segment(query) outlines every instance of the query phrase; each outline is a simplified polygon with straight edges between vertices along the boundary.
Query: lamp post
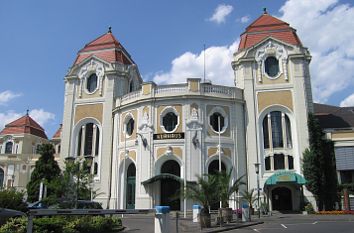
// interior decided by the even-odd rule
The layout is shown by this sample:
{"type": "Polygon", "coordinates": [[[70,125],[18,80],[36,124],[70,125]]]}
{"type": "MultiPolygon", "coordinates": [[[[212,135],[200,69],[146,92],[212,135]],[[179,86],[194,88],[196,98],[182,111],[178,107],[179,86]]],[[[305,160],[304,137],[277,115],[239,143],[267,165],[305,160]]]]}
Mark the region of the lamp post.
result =
{"type": "Polygon", "coordinates": [[[257,177],[257,198],[258,214],[259,219],[261,214],[260,211],[260,191],[259,176],[259,171],[260,163],[256,163],[254,164],[255,166],[255,170],[257,177]]]}
{"type": "MultiPolygon", "coordinates": [[[[220,115],[218,115],[218,150],[219,166],[219,172],[220,174],[222,170],[221,161],[221,129],[220,124],[221,126],[220,121],[220,115]]],[[[222,202],[220,198],[220,203],[219,205],[221,209],[222,207],[222,202]]]]}

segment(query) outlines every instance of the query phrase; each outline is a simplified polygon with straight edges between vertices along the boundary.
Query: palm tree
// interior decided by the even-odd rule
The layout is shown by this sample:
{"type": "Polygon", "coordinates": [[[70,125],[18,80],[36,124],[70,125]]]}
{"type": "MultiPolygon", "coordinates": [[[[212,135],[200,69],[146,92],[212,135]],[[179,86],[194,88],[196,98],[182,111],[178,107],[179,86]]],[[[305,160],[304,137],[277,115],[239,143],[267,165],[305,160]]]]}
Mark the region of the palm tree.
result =
{"type": "Polygon", "coordinates": [[[202,205],[200,216],[200,222],[202,227],[210,227],[211,223],[210,222],[210,217],[209,208],[211,204],[218,202],[218,184],[217,186],[218,181],[216,175],[205,174],[202,176],[197,176],[197,183],[187,182],[187,186],[185,192],[186,197],[198,202],[202,205]]]}
{"type": "Polygon", "coordinates": [[[232,178],[232,173],[233,169],[229,169],[231,170],[228,172],[224,171],[220,172],[216,172],[215,175],[218,182],[218,187],[219,199],[222,203],[222,207],[224,208],[228,208],[230,206],[229,205],[228,201],[232,199],[232,195],[236,192],[236,194],[239,190],[240,186],[245,184],[245,182],[241,180],[243,179],[244,175],[240,177],[233,182],[231,186],[230,185],[231,182],[233,177],[232,178]]]}
{"type": "Polygon", "coordinates": [[[251,221],[251,212],[253,209],[253,205],[256,200],[257,200],[257,196],[255,192],[254,194],[254,189],[252,189],[249,191],[245,190],[247,191],[242,192],[242,199],[246,201],[249,205],[249,209],[250,209],[249,214],[249,218],[251,221]]]}

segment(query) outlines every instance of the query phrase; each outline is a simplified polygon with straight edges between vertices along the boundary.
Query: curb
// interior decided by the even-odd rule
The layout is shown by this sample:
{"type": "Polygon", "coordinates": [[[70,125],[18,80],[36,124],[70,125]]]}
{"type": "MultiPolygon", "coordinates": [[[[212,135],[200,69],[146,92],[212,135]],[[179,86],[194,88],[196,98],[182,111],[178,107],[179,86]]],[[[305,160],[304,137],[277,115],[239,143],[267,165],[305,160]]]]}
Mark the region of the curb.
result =
{"type": "Polygon", "coordinates": [[[202,230],[201,232],[209,233],[213,233],[220,232],[229,231],[235,229],[243,228],[256,225],[262,224],[265,222],[261,221],[260,222],[246,223],[246,224],[231,226],[222,227],[218,229],[202,230]]]}

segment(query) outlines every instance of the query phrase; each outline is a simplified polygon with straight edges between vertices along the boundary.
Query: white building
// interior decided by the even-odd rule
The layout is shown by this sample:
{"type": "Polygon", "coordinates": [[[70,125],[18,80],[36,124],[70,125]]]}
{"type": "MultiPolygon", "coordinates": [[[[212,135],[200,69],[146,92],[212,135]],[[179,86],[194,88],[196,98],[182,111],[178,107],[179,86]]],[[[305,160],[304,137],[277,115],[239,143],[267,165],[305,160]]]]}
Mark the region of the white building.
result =
{"type": "MultiPolygon", "coordinates": [[[[113,35],[111,30],[89,43],[79,51],[76,59],[65,78],[65,97],[63,126],[61,137],[61,158],[63,162],[67,157],[94,156],[93,171],[96,189],[103,193],[95,199],[111,208],[151,208],[157,205],[170,205],[172,209],[191,209],[192,200],[171,199],[179,186],[175,176],[194,182],[197,176],[219,170],[219,153],[222,161],[222,169],[233,169],[234,180],[245,173],[249,189],[256,188],[255,162],[260,164],[260,187],[271,209],[284,210],[299,210],[303,193],[310,199],[310,194],[302,190],[304,180],[302,176],[301,161],[302,153],[308,145],[307,114],[313,110],[309,69],[310,53],[302,44],[294,29],[284,22],[269,15],[265,12],[247,28],[241,36],[239,48],[230,64],[234,70],[235,87],[221,86],[203,82],[199,79],[187,79],[187,83],[168,85],[157,85],[152,82],[143,82],[137,66],[129,54],[113,35]]],[[[230,207],[237,208],[237,201],[230,201],[230,207]]]]}

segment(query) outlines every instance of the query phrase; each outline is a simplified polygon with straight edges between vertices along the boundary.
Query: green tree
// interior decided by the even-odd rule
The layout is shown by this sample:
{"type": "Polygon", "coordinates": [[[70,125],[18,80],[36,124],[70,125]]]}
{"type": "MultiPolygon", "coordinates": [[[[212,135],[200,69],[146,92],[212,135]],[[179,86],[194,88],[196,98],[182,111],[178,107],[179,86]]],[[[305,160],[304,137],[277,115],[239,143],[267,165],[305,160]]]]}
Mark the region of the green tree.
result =
{"type": "Polygon", "coordinates": [[[335,163],[334,147],[333,142],[324,138],[324,133],[323,133],[318,120],[314,115],[310,114],[309,115],[308,123],[310,148],[305,150],[303,154],[303,172],[307,181],[306,188],[314,194],[317,204],[319,210],[333,210],[338,199],[337,190],[337,179],[335,163]]]}
{"type": "Polygon", "coordinates": [[[31,179],[27,186],[28,201],[33,202],[38,200],[39,194],[39,189],[42,179],[47,186],[47,197],[50,199],[59,196],[62,191],[60,190],[60,186],[53,184],[58,183],[61,179],[61,171],[57,162],[55,161],[54,156],[55,151],[52,144],[43,144],[39,147],[39,151],[40,157],[36,162],[34,170],[31,175],[31,179]]]}

